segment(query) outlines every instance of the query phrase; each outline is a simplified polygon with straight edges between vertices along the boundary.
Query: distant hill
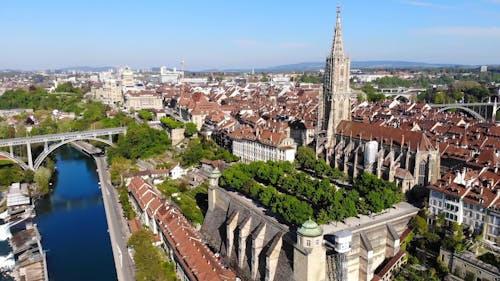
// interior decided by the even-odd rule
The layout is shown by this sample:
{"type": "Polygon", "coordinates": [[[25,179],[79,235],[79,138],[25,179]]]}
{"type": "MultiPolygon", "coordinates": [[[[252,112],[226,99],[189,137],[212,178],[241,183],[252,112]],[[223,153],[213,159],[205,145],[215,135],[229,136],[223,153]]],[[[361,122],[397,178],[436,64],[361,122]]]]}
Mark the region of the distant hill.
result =
{"type": "MultiPolygon", "coordinates": [[[[445,67],[474,67],[470,66],[451,64],[436,64],[417,62],[395,61],[352,61],[351,64],[351,68],[422,68],[445,67]]],[[[264,71],[272,72],[289,71],[316,71],[325,68],[325,62],[305,62],[294,64],[282,65],[261,69],[264,71]]]]}
{"type": "Polygon", "coordinates": [[[101,66],[97,67],[87,66],[75,66],[71,67],[67,67],[56,69],[56,72],[65,72],[74,71],[95,72],[99,72],[106,71],[110,69],[114,69],[116,67],[110,66],[101,66]]]}
{"type": "MultiPolygon", "coordinates": [[[[351,69],[358,68],[364,69],[369,68],[381,68],[386,69],[391,68],[395,69],[410,68],[424,68],[447,67],[465,67],[470,68],[478,66],[453,64],[437,64],[417,62],[397,61],[353,61],[351,64],[351,69]]],[[[325,65],[325,62],[304,62],[300,63],[281,65],[262,68],[257,68],[253,69],[256,73],[263,72],[287,72],[318,71],[324,69],[325,65]]],[[[250,72],[253,70],[249,68],[234,68],[232,69],[208,69],[199,72],[250,72]]]]}

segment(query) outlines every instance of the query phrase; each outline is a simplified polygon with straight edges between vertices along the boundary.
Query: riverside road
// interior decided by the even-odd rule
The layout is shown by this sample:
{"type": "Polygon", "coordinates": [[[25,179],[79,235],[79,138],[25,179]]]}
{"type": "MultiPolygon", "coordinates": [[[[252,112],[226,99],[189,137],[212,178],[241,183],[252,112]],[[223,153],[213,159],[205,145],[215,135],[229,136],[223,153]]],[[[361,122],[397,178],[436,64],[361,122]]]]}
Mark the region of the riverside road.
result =
{"type": "Polygon", "coordinates": [[[134,281],[134,264],[128,252],[127,244],[127,240],[129,233],[126,222],[122,214],[122,210],[118,200],[118,192],[111,184],[109,174],[107,167],[106,159],[101,156],[94,156],[99,177],[101,190],[103,199],[108,226],[108,230],[110,237],[118,280],[119,281],[134,281]]]}

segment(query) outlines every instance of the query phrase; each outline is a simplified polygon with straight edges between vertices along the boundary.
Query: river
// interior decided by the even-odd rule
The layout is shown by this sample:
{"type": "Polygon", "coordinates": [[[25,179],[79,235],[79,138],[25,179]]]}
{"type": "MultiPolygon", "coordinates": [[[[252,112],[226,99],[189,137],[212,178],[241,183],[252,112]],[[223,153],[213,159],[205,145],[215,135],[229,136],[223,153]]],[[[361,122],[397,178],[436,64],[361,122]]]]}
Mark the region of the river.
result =
{"type": "Polygon", "coordinates": [[[37,214],[36,220],[42,237],[42,245],[47,254],[47,258],[49,277],[50,281],[64,281],[68,280],[77,281],[102,281],[117,280],[110,239],[107,229],[107,224],[102,196],[98,183],[98,177],[94,160],[68,145],[63,147],[56,151],[57,160],[56,165],[58,173],[55,179],[55,187],[51,195],[37,202],[36,210],[37,214]]]}

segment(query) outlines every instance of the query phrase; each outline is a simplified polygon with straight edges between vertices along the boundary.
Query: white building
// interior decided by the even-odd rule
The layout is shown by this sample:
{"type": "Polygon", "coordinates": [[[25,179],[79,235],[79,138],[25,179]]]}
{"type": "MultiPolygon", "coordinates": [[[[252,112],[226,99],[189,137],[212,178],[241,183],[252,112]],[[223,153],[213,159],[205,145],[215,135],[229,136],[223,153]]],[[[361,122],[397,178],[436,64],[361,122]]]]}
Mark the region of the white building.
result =
{"type": "Polygon", "coordinates": [[[135,85],[134,74],[132,70],[127,66],[122,70],[121,76],[121,80],[123,88],[124,87],[132,87],[135,85]]]}
{"type": "Polygon", "coordinates": [[[450,222],[455,222],[468,227],[477,234],[483,234],[484,239],[498,244],[500,231],[500,194],[500,178],[498,174],[485,168],[481,170],[469,170],[465,169],[462,171],[457,171],[448,173],[434,184],[428,187],[430,189],[429,202],[429,211],[432,215],[437,216],[444,213],[445,219],[450,222]]]}
{"type": "Polygon", "coordinates": [[[21,184],[19,183],[13,183],[10,187],[7,196],[7,207],[13,207],[23,205],[29,205],[31,201],[30,202],[30,198],[28,195],[27,185],[21,186],[21,184]]]}
{"type": "Polygon", "coordinates": [[[91,93],[90,94],[92,99],[96,100],[108,105],[112,105],[123,104],[123,100],[122,89],[117,85],[116,81],[112,80],[107,80],[105,84],[100,88],[95,88],[91,89],[91,93]]]}
{"type": "Polygon", "coordinates": [[[287,161],[294,162],[296,151],[296,144],[294,140],[283,133],[278,133],[267,130],[262,130],[258,129],[254,131],[252,128],[244,128],[238,129],[229,134],[232,141],[232,153],[240,158],[242,162],[265,161],[271,160],[274,161],[287,161]]]}
{"type": "Polygon", "coordinates": [[[135,110],[148,109],[152,109],[159,110],[163,108],[162,96],[152,91],[148,91],[144,90],[145,91],[136,92],[128,91],[125,95],[125,107],[129,110],[133,108],[135,110]]]}
{"type": "Polygon", "coordinates": [[[168,70],[166,66],[164,66],[160,68],[160,79],[161,83],[165,83],[178,84],[180,80],[181,74],[181,72],[176,70],[176,68],[175,68],[171,71],[168,70]]]}

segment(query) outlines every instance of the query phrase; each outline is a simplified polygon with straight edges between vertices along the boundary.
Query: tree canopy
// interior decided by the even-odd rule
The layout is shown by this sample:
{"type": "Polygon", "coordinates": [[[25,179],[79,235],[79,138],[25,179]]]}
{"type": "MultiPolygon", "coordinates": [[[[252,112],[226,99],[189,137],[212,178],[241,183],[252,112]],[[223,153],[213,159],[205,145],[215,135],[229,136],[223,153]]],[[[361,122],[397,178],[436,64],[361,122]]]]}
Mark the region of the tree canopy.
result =
{"type": "Polygon", "coordinates": [[[110,160],[118,156],[121,156],[125,158],[134,160],[140,158],[147,158],[164,152],[171,146],[171,141],[164,130],[158,130],[150,127],[146,124],[135,124],[133,123],[128,126],[126,135],[120,135],[115,147],[110,148],[108,152],[108,156],[110,160]]]}
{"type": "Polygon", "coordinates": [[[185,124],[185,129],[184,133],[185,137],[190,137],[194,135],[198,132],[195,124],[191,122],[189,122],[185,124]]]}
{"type": "Polygon", "coordinates": [[[182,122],[178,121],[173,118],[169,117],[164,117],[160,119],[160,122],[166,127],[172,130],[173,129],[181,128],[185,125],[182,122]]]}
{"type": "Polygon", "coordinates": [[[195,164],[199,164],[200,161],[204,159],[215,160],[219,160],[221,159],[227,162],[234,162],[239,160],[239,158],[223,148],[218,146],[215,142],[201,139],[202,138],[193,138],[189,143],[187,147],[181,155],[181,164],[185,166],[190,166],[195,164]]]}
{"type": "Polygon", "coordinates": [[[287,223],[299,225],[303,223],[303,219],[314,214],[318,222],[323,223],[330,221],[339,221],[345,218],[357,215],[358,213],[379,212],[402,200],[403,196],[395,184],[377,178],[370,174],[362,174],[356,179],[353,190],[339,189],[330,183],[328,178],[319,179],[313,178],[306,173],[295,170],[290,162],[262,162],[258,161],[248,164],[239,163],[225,170],[220,180],[221,186],[230,189],[235,189],[260,202],[284,219],[287,223]]]}
{"type": "Polygon", "coordinates": [[[152,234],[144,229],[142,229],[132,234],[128,241],[128,246],[133,247],[134,251],[134,255],[133,257],[136,270],[135,275],[135,279],[141,281],[172,281],[177,280],[173,263],[165,261],[160,254],[159,249],[153,246],[152,234]]]}
{"type": "Polygon", "coordinates": [[[154,119],[154,116],[152,112],[148,110],[142,109],[137,112],[140,119],[141,118],[143,120],[150,121],[154,119]]]}
{"type": "Polygon", "coordinates": [[[0,109],[24,108],[35,109],[41,109],[50,110],[57,109],[62,111],[79,113],[83,110],[80,106],[83,95],[81,93],[71,94],[49,94],[44,89],[36,88],[31,91],[23,89],[9,90],[0,96],[0,109]]]}

